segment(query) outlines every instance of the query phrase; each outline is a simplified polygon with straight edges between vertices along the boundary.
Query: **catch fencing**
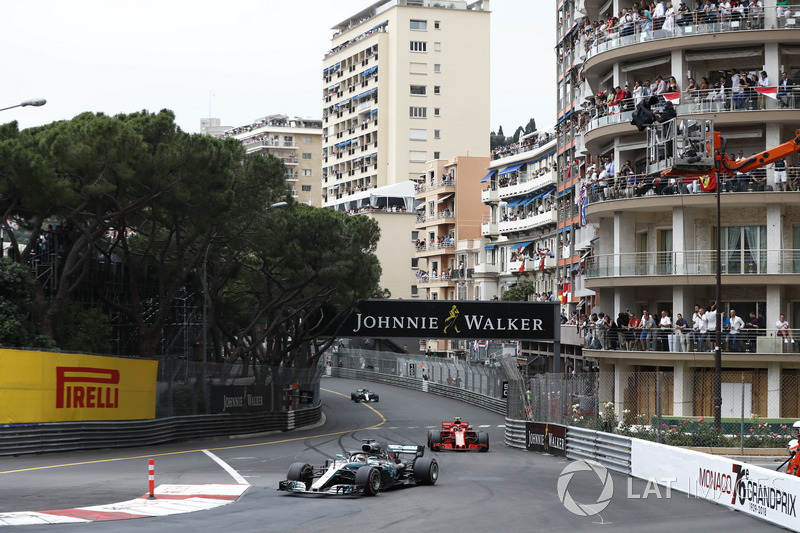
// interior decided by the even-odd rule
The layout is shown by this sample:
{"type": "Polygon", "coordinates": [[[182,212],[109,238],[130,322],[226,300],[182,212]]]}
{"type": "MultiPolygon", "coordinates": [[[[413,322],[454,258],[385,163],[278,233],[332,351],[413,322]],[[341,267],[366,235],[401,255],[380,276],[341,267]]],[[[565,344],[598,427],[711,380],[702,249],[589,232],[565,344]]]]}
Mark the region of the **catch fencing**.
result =
{"type": "Polygon", "coordinates": [[[509,401],[509,418],[553,423],[640,438],[678,446],[715,447],[738,447],[744,454],[744,448],[785,448],[791,438],[791,424],[799,416],[798,375],[794,372],[777,375],[756,369],[747,371],[725,370],[721,373],[722,402],[721,431],[717,432],[714,426],[714,370],[697,368],[680,376],[670,372],[600,372],[570,374],[542,374],[526,379],[525,401],[518,404],[509,401]]]}
{"type": "Polygon", "coordinates": [[[356,348],[341,348],[336,352],[329,354],[324,362],[328,366],[345,369],[370,371],[381,374],[417,378],[432,384],[444,385],[497,398],[501,397],[504,391],[504,382],[508,381],[507,373],[496,363],[474,362],[445,358],[429,357],[382,351],[367,350],[356,348]]]}

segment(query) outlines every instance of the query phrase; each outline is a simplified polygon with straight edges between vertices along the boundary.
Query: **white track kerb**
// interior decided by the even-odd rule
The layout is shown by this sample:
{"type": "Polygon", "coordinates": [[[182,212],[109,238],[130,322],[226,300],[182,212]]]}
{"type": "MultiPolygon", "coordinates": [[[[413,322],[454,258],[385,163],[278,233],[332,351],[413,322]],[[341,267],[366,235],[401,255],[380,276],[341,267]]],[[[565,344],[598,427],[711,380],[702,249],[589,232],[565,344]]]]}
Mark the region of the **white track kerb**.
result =
{"type": "Polygon", "coordinates": [[[206,485],[160,485],[155,490],[156,499],[149,499],[149,493],[136,499],[118,503],[79,508],[31,512],[22,512],[0,513],[0,526],[10,526],[44,524],[86,523],[90,522],[153,517],[187,513],[215,508],[234,502],[249,488],[249,484],[208,484],[206,485]]]}

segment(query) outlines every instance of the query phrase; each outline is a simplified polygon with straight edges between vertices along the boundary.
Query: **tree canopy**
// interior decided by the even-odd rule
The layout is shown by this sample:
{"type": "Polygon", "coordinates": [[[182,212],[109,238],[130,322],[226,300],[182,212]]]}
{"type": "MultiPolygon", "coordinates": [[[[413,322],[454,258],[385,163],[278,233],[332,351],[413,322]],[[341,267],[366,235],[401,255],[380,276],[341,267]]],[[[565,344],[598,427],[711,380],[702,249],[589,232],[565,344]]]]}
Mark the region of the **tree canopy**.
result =
{"type": "MultiPolygon", "coordinates": [[[[27,276],[27,284],[14,283],[31,291],[30,306],[22,298],[9,316],[31,315],[31,335],[5,341],[24,347],[38,335],[70,350],[101,350],[108,344],[87,342],[88,336],[108,335],[100,317],[135,331],[135,353],[144,356],[157,356],[165,351],[164,326],[175,317],[175,300],[189,296],[196,307],[207,309],[208,350],[216,356],[231,355],[273,366],[288,362],[311,340],[308,335],[309,318],[323,305],[335,305],[345,313],[360,299],[377,295],[380,269],[374,253],[380,231],[370,219],[299,205],[293,201],[282,160],[271,156],[247,155],[238,141],[185,133],[176,126],[172,112],[166,111],[113,116],[86,113],[69,120],[19,132],[15,123],[0,126],[0,223],[9,242],[9,255],[27,276]],[[86,336],[68,334],[69,330],[87,332],[86,336]]],[[[319,356],[310,350],[307,360],[319,356]]]]}

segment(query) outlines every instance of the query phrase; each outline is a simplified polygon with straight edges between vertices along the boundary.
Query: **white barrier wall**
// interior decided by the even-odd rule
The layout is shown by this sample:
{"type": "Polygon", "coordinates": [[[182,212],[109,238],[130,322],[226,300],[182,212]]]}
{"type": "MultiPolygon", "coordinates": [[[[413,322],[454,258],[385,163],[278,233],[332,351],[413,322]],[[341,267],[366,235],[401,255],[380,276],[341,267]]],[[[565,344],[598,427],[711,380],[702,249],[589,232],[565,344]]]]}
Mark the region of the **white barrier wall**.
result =
{"type": "Polygon", "coordinates": [[[690,497],[702,498],[754,516],[780,526],[800,532],[797,503],[800,495],[800,478],[726,458],[633,438],[631,442],[631,475],[685,493],[690,497]]]}

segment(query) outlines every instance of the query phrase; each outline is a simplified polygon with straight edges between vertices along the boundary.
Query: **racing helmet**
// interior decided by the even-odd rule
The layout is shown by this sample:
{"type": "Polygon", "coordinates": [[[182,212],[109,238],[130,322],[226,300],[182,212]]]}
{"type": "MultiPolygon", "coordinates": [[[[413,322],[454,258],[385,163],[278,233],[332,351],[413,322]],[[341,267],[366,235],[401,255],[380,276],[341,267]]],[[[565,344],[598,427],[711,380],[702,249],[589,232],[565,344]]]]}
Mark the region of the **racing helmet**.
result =
{"type": "MultiPolygon", "coordinates": [[[[460,424],[461,422],[461,418],[457,416],[455,417],[454,418],[454,424],[460,424]]],[[[798,421],[798,424],[800,424],[800,421],[798,421]]],[[[798,426],[799,427],[800,429],[800,426],[798,426]]]]}
{"type": "Polygon", "coordinates": [[[792,424],[792,434],[795,438],[796,437],[800,436],[800,420],[797,421],[792,424]]]}

